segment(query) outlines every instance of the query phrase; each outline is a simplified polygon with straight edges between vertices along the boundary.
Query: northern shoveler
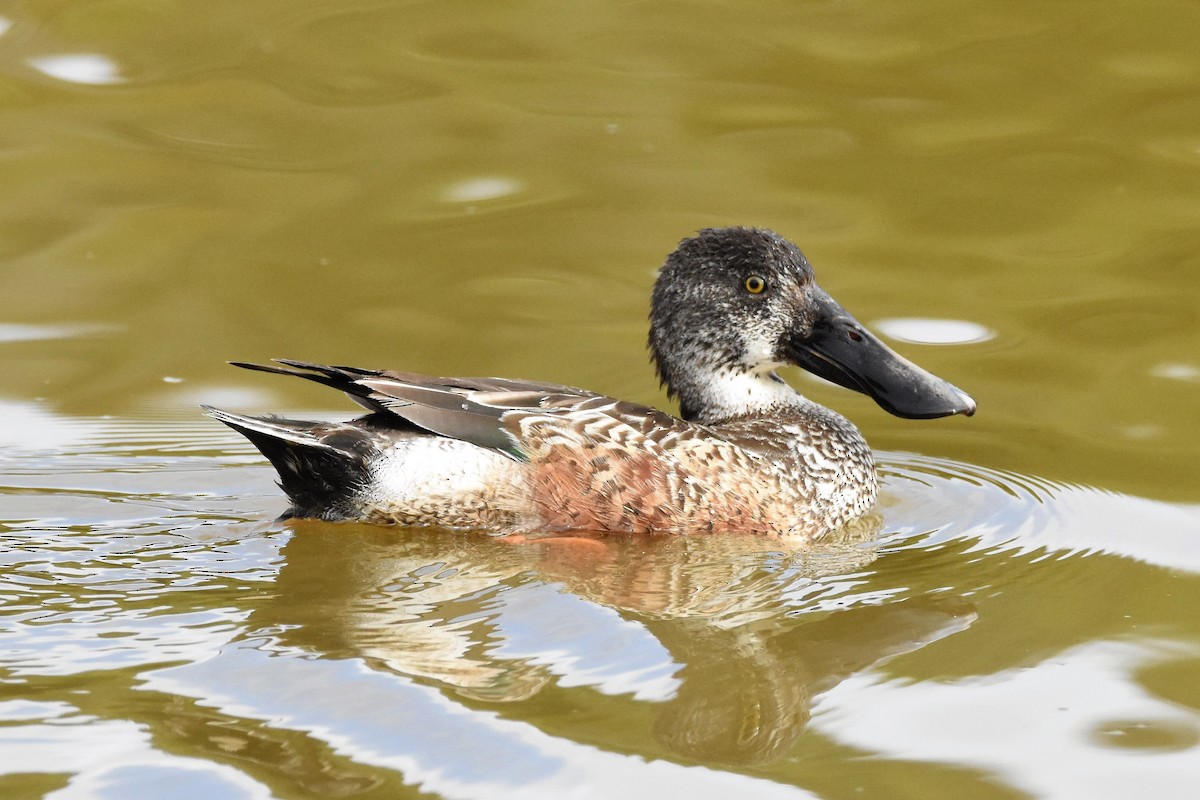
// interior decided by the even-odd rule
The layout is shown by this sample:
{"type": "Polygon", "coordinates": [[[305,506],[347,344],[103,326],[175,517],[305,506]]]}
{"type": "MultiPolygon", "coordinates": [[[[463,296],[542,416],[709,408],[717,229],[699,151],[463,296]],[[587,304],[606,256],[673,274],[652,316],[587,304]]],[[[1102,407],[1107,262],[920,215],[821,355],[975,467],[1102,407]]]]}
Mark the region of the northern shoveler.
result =
{"type": "Polygon", "coordinates": [[[556,530],[691,533],[723,531],[816,538],[867,513],[877,498],[877,477],[871,451],[856,427],[842,416],[805,398],[775,374],[778,367],[793,363],[825,379],[871,396],[884,409],[903,418],[930,418],[975,412],[975,402],[965,393],[899,356],[863,327],[815,283],[811,265],[795,245],[769,230],[746,228],[708,229],[682,241],[660,270],[652,293],[649,345],[660,380],[680,404],[680,418],[649,407],[562,385],[495,378],[448,378],[278,360],[278,366],[234,362],[236,366],[309,379],[343,391],[372,413],[348,422],[319,422],[241,415],[206,407],[209,414],[246,436],[272,463],[293,506],[284,516],[514,532],[556,530]]]}

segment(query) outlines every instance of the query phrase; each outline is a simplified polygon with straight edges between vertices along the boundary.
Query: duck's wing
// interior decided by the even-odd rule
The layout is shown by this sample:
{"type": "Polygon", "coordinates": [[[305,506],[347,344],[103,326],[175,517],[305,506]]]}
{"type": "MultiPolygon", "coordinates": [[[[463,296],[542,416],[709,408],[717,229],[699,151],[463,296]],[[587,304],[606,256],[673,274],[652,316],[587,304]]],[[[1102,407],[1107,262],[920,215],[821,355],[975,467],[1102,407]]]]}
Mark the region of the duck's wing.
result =
{"type": "Polygon", "coordinates": [[[556,432],[559,436],[584,442],[588,437],[606,438],[623,433],[658,444],[690,434],[694,426],[649,406],[620,401],[586,390],[553,383],[495,378],[457,378],[433,377],[415,373],[372,370],[281,359],[270,365],[232,362],[237,367],[309,379],[344,392],[363,407],[395,417],[397,422],[497,451],[517,460],[529,460],[530,452],[545,443],[530,441],[531,420],[539,421],[538,430],[556,432]]]}
{"type": "Polygon", "coordinates": [[[409,385],[458,391],[488,391],[521,393],[528,392],[562,396],[592,397],[600,396],[582,389],[553,383],[499,378],[435,377],[416,373],[376,370],[340,365],[325,365],[289,359],[274,359],[274,364],[265,364],[231,361],[231,365],[246,369],[303,378],[343,391],[359,404],[372,410],[387,410],[371,397],[372,390],[365,387],[365,380],[387,380],[409,385]]]}

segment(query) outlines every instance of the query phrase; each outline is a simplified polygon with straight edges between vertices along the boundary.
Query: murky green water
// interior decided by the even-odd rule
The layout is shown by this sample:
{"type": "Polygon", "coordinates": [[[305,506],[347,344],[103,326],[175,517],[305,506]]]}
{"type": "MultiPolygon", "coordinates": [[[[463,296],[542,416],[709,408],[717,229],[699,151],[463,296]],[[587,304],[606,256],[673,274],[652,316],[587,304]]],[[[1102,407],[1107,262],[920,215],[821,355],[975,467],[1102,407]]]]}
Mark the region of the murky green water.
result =
{"type": "Polygon", "coordinates": [[[6,798],[607,797],[1187,798],[1200,780],[1200,53],[1200,8],[1191,3],[711,3],[91,2],[46,0],[0,8],[0,795],[6,798]],[[878,533],[809,550],[732,537],[512,544],[483,536],[272,522],[284,505],[270,469],[242,439],[199,415],[196,404],[351,416],[353,408],[321,389],[229,369],[223,361],[290,357],[449,374],[494,374],[558,381],[662,405],[642,346],[652,272],[681,236],[715,223],[769,225],[802,244],[827,290],[916,361],[973,393],[978,416],[918,424],[888,417],[864,398],[791,374],[809,395],[850,415],[882,454],[885,481],[878,533]]]}

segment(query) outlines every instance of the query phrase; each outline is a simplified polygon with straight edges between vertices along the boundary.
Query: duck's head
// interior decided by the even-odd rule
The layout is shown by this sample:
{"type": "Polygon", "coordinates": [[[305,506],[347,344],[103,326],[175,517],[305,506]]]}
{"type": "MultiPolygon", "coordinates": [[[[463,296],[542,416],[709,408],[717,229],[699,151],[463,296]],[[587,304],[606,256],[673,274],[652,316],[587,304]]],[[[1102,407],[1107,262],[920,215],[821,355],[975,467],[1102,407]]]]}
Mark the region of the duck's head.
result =
{"type": "Polygon", "coordinates": [[[682,417],[705,422],[769,411],[775,406],[797,402],[799,397],[773,372],[790,363],[832,382],[869,395],[885,410],[900,417],[927,418],[973,413],[976,407],[972,397],[900,356],[873,335],[816,284],[810,263],[795,245],[769,230],[744,228],[707,229],[681,242],[660,270],[652,295],[649,347],[659,375],[671,395],[679,397],[682,417]]]}

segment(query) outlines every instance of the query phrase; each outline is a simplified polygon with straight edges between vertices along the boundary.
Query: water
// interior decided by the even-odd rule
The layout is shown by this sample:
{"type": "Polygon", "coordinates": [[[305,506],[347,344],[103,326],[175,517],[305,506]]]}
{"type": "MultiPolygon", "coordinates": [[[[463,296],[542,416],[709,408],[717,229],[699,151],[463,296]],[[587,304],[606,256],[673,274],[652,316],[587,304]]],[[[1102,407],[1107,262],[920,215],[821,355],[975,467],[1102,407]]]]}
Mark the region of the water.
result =
{"type": "Polygon", "coordinates": [[[181,4],[74,1],[1,11],[0,264],[0,796],[18,798],[599,796],[1190,798],[1200,774],[1200,498],[1193,470],[1200,452],[1200,135],[1200,13],[1190,4],[926,4],[895,9],[862,3],[589,6],[291,2],[181,4]],[[769,225],[801,243],[825,289],[904,353],[977,397],[977,417],[920,423],[889,418],[867,400],[792,373],[796,386],[854,419],[880,453],[885,486],[877,516],[812,550],[738,537],[503,540],[477,535],[273,521],[284,505],[271,470],[242,439],[197,412],[201,402],[242,410],[349,417],[353,409],[321,388],[231,369],[222,362],[281,356],[451,374],[493,374],[559,381],[663,406],[643,351],[651,272],[678,239],[707,224],[769,225]]]}

